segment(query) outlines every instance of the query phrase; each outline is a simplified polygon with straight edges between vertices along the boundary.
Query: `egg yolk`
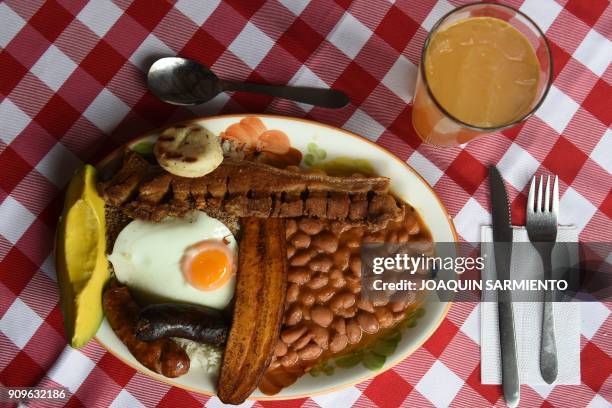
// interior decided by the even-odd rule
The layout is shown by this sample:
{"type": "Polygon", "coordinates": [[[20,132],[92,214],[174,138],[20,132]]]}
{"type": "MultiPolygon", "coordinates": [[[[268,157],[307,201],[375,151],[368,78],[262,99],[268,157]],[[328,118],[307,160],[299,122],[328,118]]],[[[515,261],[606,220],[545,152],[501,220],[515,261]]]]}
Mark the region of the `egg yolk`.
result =
{"type": "Polygon", "coordinates": [[[214,290],[223,286],[229,279],[233,272],[233,266],[232,253],[224,243],[215,241],[203,241],[188,248],[185,253],[182,260],[182,271],[186,280],[190,285],[199,290],[208,291],[214,290]]]}

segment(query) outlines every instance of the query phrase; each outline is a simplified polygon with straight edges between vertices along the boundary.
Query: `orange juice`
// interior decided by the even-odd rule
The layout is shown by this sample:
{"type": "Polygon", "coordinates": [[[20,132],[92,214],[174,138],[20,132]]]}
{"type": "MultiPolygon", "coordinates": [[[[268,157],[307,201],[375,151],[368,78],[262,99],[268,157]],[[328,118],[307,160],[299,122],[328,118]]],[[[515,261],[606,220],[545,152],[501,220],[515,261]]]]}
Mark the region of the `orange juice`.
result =
{"type": "Polygon", "coordinates": [[[413,112],[413,124],[420,137],[433,144],[451,146],[466,142],[487,131],[492,131],[520,120],[530,112],[537,96],[541,69],[536,53],[526,37],[506,21],[492,17],[470,17],[456,21],[432,35],[424,53],[424,59],[417,83],[413,112]]]}

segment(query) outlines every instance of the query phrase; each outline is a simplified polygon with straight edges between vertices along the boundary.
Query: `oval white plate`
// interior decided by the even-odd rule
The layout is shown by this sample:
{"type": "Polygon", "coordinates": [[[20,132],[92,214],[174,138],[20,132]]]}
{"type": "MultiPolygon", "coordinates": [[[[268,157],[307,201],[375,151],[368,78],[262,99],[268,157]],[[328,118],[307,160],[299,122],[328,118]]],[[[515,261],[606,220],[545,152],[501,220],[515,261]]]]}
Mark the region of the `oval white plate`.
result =
{"type": "MultiPolygon", "coordinates": [[[[423,178],[413,169],[404,162],[383,148],[366,139],[344,130],[307,120],[287,117],[266,115],[226,115],[189,120],[188,123],[196,123],[217,134],[247,116],[258,116],[269,129],[281,130],[289,136],[291,146],[306,154],[308,143],[314,143],[328,153],[325,161],[341,156],[368,160],[377,174],[391,178],[391,188],[396,195],[416,208],[431,232],[435,242],[456,242],[456,232],[451,220],[439,198],[423,178]]],[[[404,331],[400,342],[395,352],[388,357],[383,367],[377,371],[370,371],[360,364],[352,368],[336,368],[333,375],[303,376],[293,385],[284,389],[277,395],[267,396],[257,391],[252,394],[251,399],[270,400],[277,400],[307,397],[336,390],[371,378],[387,370],[400,362],[413,352],[430,337],[442,321],[450,307],[450,303],[430,302],[425,305],[426,313],[419,319],[416,327],[404,331]]],[[[192,369],[184,376],[174,379],[170,379],[152,372],[140,364],[116,336],[105,319],[96,335],[97,340],[109,351],[127,364],[147,375],[172,385],[208,395],[215,395],[216,377],[200,369],[192,369]]],[[[158,131],[154,131],[135,139],[127,145],[132,146],[144,141],[154,141],[158,135],[158,131]]],[[[119,150],[101,162],[99,167],[104,165],[118,155],[119,150]]]]}

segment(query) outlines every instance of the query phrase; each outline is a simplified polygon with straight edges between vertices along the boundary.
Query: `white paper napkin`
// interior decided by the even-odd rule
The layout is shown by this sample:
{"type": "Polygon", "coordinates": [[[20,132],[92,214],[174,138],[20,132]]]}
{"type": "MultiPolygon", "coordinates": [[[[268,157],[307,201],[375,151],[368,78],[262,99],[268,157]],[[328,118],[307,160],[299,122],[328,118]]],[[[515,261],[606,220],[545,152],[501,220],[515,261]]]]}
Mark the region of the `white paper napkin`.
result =
{"type": "MultiPolygon", "coordinates": [[[[539,365],[539,354],[541,334],[542,302],[514,302],[513,306],[519,375],[521,384],[540,385],[547,384],[541,376],[539,365]]],[[[580,303],[556,302],[553,307],[558,364],[558,379],[552,384],[580,384],[580,303]]],[[[501,384],[501,361],[498,325],[498,308],[496,302],[482,302],[481,307],[481,380],[483,384],[501,384]]],[[[511,267],[511,277],[534,279],[543,275],[540,255],[530,244],[513,247],[511,267]]],[[[482,247],[486,254],[484,268],[482,274],[483,279],[495,279],[494,256],[491,244],[482,247]]],[[[558,227],[557,242],[577,242],[578,234],[575,227],[558,227]]],[[[530,242],[525,227],[513,227],[513,242],[530,242]]],[[[484,225],[481,229],[481,242],[493,242],[492,228],[484,225]]],[[[564,261],[577,264],[578,256],[577,250],[564,261]]]]}

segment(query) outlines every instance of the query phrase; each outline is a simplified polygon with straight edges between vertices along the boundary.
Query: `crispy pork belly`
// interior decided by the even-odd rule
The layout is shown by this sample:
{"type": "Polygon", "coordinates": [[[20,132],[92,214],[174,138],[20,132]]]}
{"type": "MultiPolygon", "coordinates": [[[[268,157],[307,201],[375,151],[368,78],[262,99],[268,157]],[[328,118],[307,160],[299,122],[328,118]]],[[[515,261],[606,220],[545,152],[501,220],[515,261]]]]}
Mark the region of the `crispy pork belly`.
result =
{"type": "Polygon", "coordinates": [[[134,152],[126,151],[122,168],[108,181],[100,184],[100,189],[107,204],[118,207],[131,218],[158,221],[167,216],[182,216],[194,209],[205,211],[212,209],[221,210],[238,217],[277,217],[286,218],[304,216],[345,221],[355,224],[383,227],[390,221],[400,220],[404,214],[404,205],[389,193],[389,179],[384,177],[336,177],[307,173],[302,173],[280,169],[258,162],[230,159],[225,159],[217,169],[202,177],[189,179],[173,175],[149,163],[134,152]]]}

